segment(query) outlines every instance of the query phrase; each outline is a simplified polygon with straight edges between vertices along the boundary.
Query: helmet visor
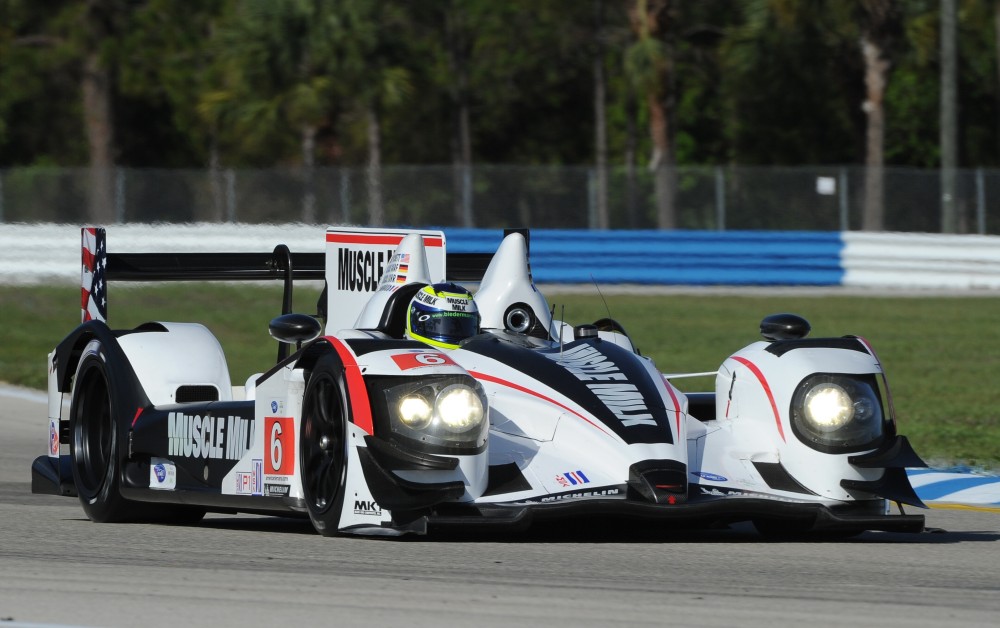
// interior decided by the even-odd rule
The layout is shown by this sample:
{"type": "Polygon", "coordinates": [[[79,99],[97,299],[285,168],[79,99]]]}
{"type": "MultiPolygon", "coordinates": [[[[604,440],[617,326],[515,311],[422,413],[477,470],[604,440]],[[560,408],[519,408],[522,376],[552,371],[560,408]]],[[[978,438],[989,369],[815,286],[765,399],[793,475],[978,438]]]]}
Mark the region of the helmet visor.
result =
{"type": "Polygon", "coordinates": [[[459,341],[473,336],[478,333],[478,316],[477,312],[423,311],[418,306],[409,319],[412,333],[418,336],[442,342],[455,344],[459,341]]]}

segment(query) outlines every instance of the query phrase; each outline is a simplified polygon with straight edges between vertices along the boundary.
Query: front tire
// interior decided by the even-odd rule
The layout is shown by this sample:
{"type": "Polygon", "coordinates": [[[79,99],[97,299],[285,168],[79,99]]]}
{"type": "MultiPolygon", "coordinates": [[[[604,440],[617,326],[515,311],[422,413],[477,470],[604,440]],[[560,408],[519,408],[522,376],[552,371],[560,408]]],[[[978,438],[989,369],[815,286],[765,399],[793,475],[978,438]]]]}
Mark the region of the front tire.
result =
{"type": "Polygon", "coordinates": [[[329,354],[320,358],[313,370],[304,393],[300,429],[300,464],[303,492],[311,520],[316,530],[323,536],[333,536],[337,533],[343,504],[347,454],[346,435],[346,415],[347,401],[343,384],[343,367],[334,355],[329,354]]]}

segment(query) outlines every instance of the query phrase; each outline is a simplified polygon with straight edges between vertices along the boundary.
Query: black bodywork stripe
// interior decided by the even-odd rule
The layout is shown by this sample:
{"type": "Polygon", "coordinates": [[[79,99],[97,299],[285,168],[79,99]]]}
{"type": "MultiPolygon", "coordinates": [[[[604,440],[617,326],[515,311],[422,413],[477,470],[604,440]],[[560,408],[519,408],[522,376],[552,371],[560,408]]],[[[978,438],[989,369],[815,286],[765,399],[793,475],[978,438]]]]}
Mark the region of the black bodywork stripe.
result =
{"type": "Polygon", "coordinates": [[[792,350],[799,349],[822,348],[831,348],[857,351],[863,353],[869,353],[868,349],[856,337],[843,337],[841,338],[825,338],[803,339],[776,341],[770,343],[765,350],[775,356],[780,357],[792,350]]]}
{"type": "MultiPolygon", "coordinates": [[[[572,399],[628,443],[673,443],[673,438],[666,409],[657,384],[633,353],[612,343],[593,338],[579,340],[549,349],[529,348],[505,341],[496,335],[484,334],[462,345],[462,349],[488,357],[516,369],[529,378],[572,399]],[[590,379],[586,374],[576,375],[559,361],[562,356],[580,355],[583,351],[602,360],[603,364],[622,378],[613,380],[590,379]],[[630,394],[635,401],[616,406],[621,410],[617,413],[596,393],[604,386],[611,388],[617,385],[632,385],[636,389],[630,394]]],[[[611,399],[620,393],[608,392],[611,399]]]]}

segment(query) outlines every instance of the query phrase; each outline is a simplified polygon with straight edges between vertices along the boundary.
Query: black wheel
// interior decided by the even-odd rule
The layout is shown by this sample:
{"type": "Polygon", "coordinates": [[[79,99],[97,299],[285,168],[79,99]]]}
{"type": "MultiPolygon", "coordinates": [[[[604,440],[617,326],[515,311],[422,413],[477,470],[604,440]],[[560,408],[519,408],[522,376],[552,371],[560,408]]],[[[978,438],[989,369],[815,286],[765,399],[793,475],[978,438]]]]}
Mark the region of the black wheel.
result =
{"type": "Polygon", "coordinates": [[[98,341],[91,341],[85,349],[75,376],[70,418],[72,467],[74,480],[81,504],[88,517],[95,522],[113,522],[133,519],[137,513],[136,503],[126,500],[120,495],[121,455],[115,396],[102,346],[98,341]]]}
{"type": "Polygon", "coordinates": [[[324,536],[332,536],[337,533],[343,501],[346,461],[346,399],[342,382],[343,368],[334,355],[326,355],[319,359],[310,377],[304,394],[300,430],[300,467],[304,497],[307,503],[310,518],[317,531],[324,536]]]}

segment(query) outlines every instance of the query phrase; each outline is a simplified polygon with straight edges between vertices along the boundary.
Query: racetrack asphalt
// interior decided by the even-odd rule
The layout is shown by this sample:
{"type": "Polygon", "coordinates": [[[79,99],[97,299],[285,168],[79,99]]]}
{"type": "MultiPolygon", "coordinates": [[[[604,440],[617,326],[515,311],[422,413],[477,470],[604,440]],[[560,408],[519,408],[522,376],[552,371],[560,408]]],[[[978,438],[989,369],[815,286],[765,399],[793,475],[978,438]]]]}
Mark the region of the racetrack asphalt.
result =
{"type": "Polygon", "coordinates": [[[913,534],[870,532],[839,542],[765,541],[746,525],[695,531],[591,526],[577,521],[531,535],[430,536],[390,540],[318,536],[307,519],[211,513],[199,525],[95,524],[86,519],[77,499],[30,493],[30,461],[47,449],[46,399],[42,391],[0,387],[0,627],[61,626],[171,628],[182,626],[221,628],[273,625],[405,626],[419,628],[473,623],[478,628],[540,627],[677,626],[764,628],[793,625],[906,627],[993,626],[1000,615],[1000,520],[989,506],[957,506],[932,501],[925,532],[913,534]]]}

